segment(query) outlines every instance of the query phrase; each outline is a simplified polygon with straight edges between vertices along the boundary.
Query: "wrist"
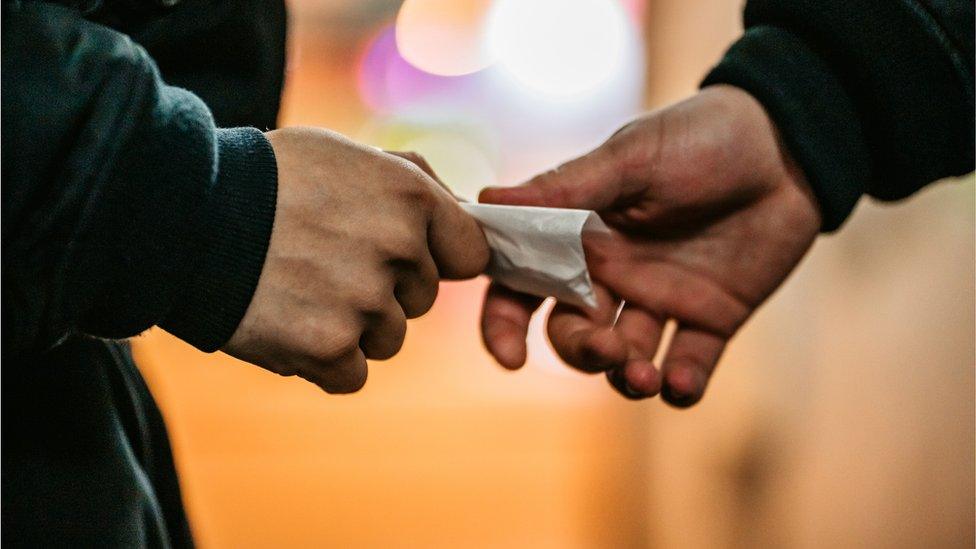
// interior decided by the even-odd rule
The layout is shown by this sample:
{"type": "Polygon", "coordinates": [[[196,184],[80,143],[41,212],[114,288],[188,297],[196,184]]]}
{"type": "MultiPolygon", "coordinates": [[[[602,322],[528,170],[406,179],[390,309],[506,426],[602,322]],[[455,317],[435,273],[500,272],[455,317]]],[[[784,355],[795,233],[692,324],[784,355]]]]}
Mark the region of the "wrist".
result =
{"type": "Polygon", "coordinates": [[[830,65],[800,37],[784,29],[772,26],[756,26],[749,29],[729,50],[721,61],[702,82],[703,88],[725,83],[745,90],[760,102],[776,125],[789,151],[801,167],[822,213],[822,231],[835,231],[848,216],[864,192],[872,173],[870,156],[854,102],[830,65]]]}
{"type": "Polygon", "coordinates": [[[797,207],[807,210],[808,217],[814,215],[818,228],[823,221],[819,203],[802,166],[796,159],[774,120],[763,104],[747,90],[736,86],[725,84],[712,84],[703,88],[699,93],[714,96],[720,102],[725,105],[728,112],[734,113],[732,124],[738,137],[754,140],[756,149],[768,152],[769,163],[756,167],[757,175],[767,183],[772,191],[798,191],[797,207]]]}
{"type": "Polygon", "coordinates": [[[217,129],[218,173],[210,199],[205,206],[207,219],[203,226],[200,245],[195,260],[195,273],[170,313],[160,325],[168,331],[200,349],[209,352],[219,349],[232,335],[249,305],[262,270],[274,220],[277,194],[277,168],[273,149],[261,132],[253,128],[217,129]]]}

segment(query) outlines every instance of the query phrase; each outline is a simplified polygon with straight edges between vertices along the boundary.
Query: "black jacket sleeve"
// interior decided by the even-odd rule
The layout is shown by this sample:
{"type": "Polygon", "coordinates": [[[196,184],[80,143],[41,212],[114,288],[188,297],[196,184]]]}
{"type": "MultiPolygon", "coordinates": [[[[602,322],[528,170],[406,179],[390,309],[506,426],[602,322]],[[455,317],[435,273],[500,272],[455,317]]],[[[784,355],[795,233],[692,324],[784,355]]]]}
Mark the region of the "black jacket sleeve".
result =
{"type": "Polygon", "coordinates": [[[750,0],[745,7],[745,33],[703,81],[703,86],[725,82],[748,91],[763,104],[781,131],[782,137],[806,175],[821,205],[824,232],[838,229],[864,193],[883,200],[900,200],[939,178],[969,173],[974,167],[973,2],[955,0],[750,0]]]}
{"type": "Polygon", "coordinates": [[[287,14],[283,0],[193,0],[179,2],[175,0],[103,0],[100,7],[86,17],[126,34],[146,49],[156,64],[165,82],[191,91],[206,103],[219,127],[253,126],[263,130],[275,128],[285,71],[287,14]]]}
{"type": "Polygon", "coordinates": [[[248,305],[262,267],[274,217],[277,177],[274,153],[258,129],[217,129],[206,105],[190,92],[163,84],[152,58],[125,35],[83,19],[76,10],[44,3],[26,2],[4,4],[2,24],[2,155],[3,353],[49,348],[68,335],[80,333],[113,338],[132,336],[157,323],[204,350],[216,350],[229,338],[248,305]]]}

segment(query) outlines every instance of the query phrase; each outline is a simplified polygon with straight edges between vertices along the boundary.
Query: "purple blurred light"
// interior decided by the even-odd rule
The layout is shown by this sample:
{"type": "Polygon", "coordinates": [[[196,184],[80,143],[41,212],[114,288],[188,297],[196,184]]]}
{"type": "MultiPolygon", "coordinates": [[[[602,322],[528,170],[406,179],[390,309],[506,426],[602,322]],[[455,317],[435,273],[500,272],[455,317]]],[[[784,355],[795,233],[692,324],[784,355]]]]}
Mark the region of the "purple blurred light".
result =
{"type": "Polygon", "coordinates": [[[439,97],[455,96],[469,86],[473,79],[473,75],[451,77],[434,75],[423,71],[412,65],[401,56],[397,49],[394,26],[388,23],[366,45],[360,59],[357,74],[359,92],[364,102],[375,111],[382,113],[390,113],[401,107],[434,101],[439,97]]]}

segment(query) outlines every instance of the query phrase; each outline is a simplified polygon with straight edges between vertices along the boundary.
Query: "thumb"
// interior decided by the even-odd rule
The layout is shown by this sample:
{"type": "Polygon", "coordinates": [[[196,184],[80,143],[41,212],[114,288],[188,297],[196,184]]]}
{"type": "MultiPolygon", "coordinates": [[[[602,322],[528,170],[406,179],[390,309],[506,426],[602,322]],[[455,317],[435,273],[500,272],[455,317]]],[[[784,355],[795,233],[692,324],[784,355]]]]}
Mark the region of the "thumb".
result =
{"type": "Polygon", "coordinates": [[[476,220],[462,209],[454,198],[438,188],[438,202],[434,208],[428,232],[428,246],[441,277],[447,279],[464,279],[476,277],[483,272],[489,260],[490,253],[484,233],[476,220]]]}
{"type": "Polygon", "coordinates": [[[554,169],[539,175],[516,187],[488,187],[479,194],[479,202],[499,204],[604,210],[615,204],[623,193],[623,168],[612,148],[608,142],[587,154],[570,161],[554,169]]]}

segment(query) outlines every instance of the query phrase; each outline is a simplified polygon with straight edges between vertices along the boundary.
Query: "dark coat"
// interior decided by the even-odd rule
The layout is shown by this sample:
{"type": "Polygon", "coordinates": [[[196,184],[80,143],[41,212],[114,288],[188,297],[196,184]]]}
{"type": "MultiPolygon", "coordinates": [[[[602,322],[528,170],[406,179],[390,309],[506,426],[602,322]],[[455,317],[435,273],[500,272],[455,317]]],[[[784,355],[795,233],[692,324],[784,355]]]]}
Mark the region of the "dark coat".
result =
{"type": "Polygon", "coordinates": [[[262,266],[274,216],[277,176],[273,152],[259,130],[275,127],[284,68],[285,11],[281,0],[189,1],[178,3],[125,1],[108,2],[5,2],[2,23],[2,229],[3,233],[2,544],[33,547],[192,546],[163,420],[123,340],[158,324],[205,350],[216,350],[230,337],[248,304],[262,266]]]}

